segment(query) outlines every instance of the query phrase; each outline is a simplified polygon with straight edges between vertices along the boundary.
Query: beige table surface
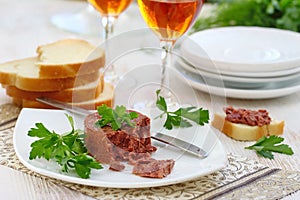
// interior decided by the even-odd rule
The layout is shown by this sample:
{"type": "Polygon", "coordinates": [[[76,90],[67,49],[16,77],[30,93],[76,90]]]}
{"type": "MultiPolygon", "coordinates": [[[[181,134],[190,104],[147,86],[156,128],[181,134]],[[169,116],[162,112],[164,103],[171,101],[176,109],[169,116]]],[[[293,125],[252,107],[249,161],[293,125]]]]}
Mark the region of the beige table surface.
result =
{"type": "MultiPolygon", "coordinates": [[[[101,41],[100,32],[93,35],[82,34],[78,34],[62,30],[58,28],[51,23],[51,17],[56,14],[65,12],[76,13],[85,9],[87,5],[85,1],[49,0],[1,0],[0,5],[0,63],[15,59],[27,57],[35,55],[35,50],[38,45],[69,37],[78,37],[89,41],[96,44],[101,41]]],[[[228,105],[232,105],[236,107],[253,108],[265,108],[270,112],[273,118],[285,120],[285,143],[288,143],[293,149],[295,153],[293,156],[280,155],[276,154],[276,160],[271,160],[260,158],[252,151],[244,150],[244,146],[251,143],[237,142],[221,134],[218,135],[228,153],[234,153],[255,160],[267,166],[290,170],[300,170],[300,125],[299,121],[300,117],[300,91],[288,96],[279,98],[263,100],[253,100],[227,99],[223,106],[228,105]]],[[[91,198],[68,189],[47,183],[38,179],[33,178],[28,175],[10,169],[6,167],[0,166],[0,191],[1,197],[9,197],[6,199],[89,199],[91,198]],[[19,197],[22,193],[22,198],[19,197]]],[[[133,29],[138,28],[146,27],[138,13],[137,7],[134,3],[120,18],[116,29],[116,33],[133,29]]],[[[0,90],[0,103],[3,104],[11,101],[2,88],[0,90]]],[[[200,92],[198,93],[204,103],[210,99],[210,95],[200,92]]],[[[98,17],[93,14],[91,21],[98,27],[98,17]]],[[[300,198],[300,194],[296,194],[285,199],[295,199],[300,198]]]]}

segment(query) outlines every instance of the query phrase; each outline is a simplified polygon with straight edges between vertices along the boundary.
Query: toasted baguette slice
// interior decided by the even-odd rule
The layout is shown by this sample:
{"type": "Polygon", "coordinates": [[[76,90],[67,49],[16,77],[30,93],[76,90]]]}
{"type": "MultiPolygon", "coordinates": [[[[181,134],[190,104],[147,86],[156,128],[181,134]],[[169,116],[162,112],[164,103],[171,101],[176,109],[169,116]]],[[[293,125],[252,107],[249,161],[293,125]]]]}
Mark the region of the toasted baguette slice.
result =
{"type": "Polygon", "coordinates": [[[61,40],[48,44],[39,46],[36,50],[38,54],[38,62],[36,63],[39,67],[40,71],[39,70],[40,77],[44,77],[48,78],[51,77],[61,78],[72,77],[78,75],[87,74],[99,70],[99,68],[103,67],[105,63],[105,55],[103,50],[92,45],[86,41],[78,39],[64,39],[66,40],[61,40]]]}
{"type": "Polygon", "coordinates": [[[48,78],[51,77],[62,78],[69,77],[73,77],[77,75],[81,75],[86,74],[97,71],[104,66],[105,62],[105,54],[103,50],[92,45],[86,41],[78,39],[64,39],[48,44],[37,47],[38,59],[36,65],[39,66],[40,71],[39,72],[40,77],[44,77],[48,78]]]}
{"type": "MultiPolygon", "coordinates": [[[[87,109],[92,110],[98,109],[96,108],[99,106],[105,104],[110,107],[112,107],[113,103],[114,95],[114,89],[112,85],[108,83],[105,83],[103,92],[99,95],[95,99],[87,101],[73,103],[69,103],[70,105],[87,109]]],[[[39,108],[45,108],[49,109],[54,108],[54,107],[35,101],[27,100],[25,99],[13,98],[13,103],[20,107],[39,108]]]]}
{"type": "Polygon", "coordinates": [[[11,85],[23,90],[44,92],[45,91],[57,91],[78,86],[87,84],[95,81],[99,79],[100,74],[98,71],[83,75],[75,77],[63,78],[41,78],[39,75],[39,68],[35,64],[37,60],[36,56],[31,58],[29,58],[8,62],[0,65],[0,83],[4,85],[11,85]]]}
{"type": "Polygon", "coordinates": [[[21,99],[34,100],[39,97],[46,97],[57,100],[67,102],[79,102],[94,99],[103,91],[103,84],[104,84],[103,80],[103,76],[100,76],[99,80],[80,86],[73,88],[63,90],[59,91],[49,92],[41,92],[27,91],[19,89],[17,87],[9,85],[5,87],[6,91],[6,94],[11,97],[21,99]]]}
{"type": "Polygon", "coordinates": [[[284,126],[284,121],[282,121],[272,120],[270,124],[259,127],[260,126],[249,126],[249,125],[233,123],[229,121],[225,120],[225,116],[219,114],[215,114],[212,122],[211,125],[219,130],[228,136],[234,139],[244,141],[252,141],[257,140],[263,136],[278,135],[279,135],[283,134],[284,126]]]}

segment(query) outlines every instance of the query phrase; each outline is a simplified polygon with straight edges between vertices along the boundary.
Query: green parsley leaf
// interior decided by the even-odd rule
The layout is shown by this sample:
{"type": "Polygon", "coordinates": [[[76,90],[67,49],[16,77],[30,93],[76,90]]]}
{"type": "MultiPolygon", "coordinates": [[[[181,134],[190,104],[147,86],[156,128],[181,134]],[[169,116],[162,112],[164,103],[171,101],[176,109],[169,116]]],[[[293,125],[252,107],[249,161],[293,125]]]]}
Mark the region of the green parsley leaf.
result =
{"type": "Polygon", "coordinates": [[[36,129],[34,128],[31,129],[28,134],[29,136],[42,138],[46,136],[50,136],[51,134],[51,133],[47,128],[46,129],[42,123],[37,123],[35,124],[37,128],[36,129]]]}
{"type": "Polygon", "coordinates": [[[199,125],[203,126],[204,124],[209,122],[209,112],[208,110],[204,110],[201,108],[197,108],[193,106],[185,108],[180,108],[173,112],[169,111],[167,105],[166,101],[163,97],[159,95],[161,90],[157,90],[156,93],[157,96],[156,105],[159,110],[163,111],[164,112],[157,117],[161,118],[165,115],[167,116],[165,121],[164,126],[166,129],[170,130],[174,127],[179,127],[183,128],[187,127],[191,127],[193,125],[189,122],[192,121],[199,125]]]}
{"type": "Polygon", "coordinates": [[[289,155],[293,155],[294,153],[293,151],[288,145],[284,144],[278,144],[284,141],[284,138],[277,136],[273,135],[269,137],[266,137],[264,136],[258,140],[255,144],[244,148],[247,149],[254,150],[256,151],[258,155],[265,157],[265,158],[274,159],[274,156],[272,152],[280,153],[289,155]]]}
{"type": "Polygon", "coordinates": [[[157,98],[156,105],[161,111],[167,112],[167,105],[165,99],[161,96],[159,96],[161,90],[157,90],[156,93],[157,98]]]}
{"type": "Polygon", "coordinates": [[[66,115],[71,126],[71,131],[64,134],[58,134],[54,132],[50,132],[42,123],[36,123],[35,128],[31,128],[28,132],[28,136],[33,137],[37,137],[41,139],[34,141],[31,145],[31,149],[29,157],[30,161],[37,158],[44,158],[47,160],[53,160],[59,164],[62,168],[62,172],[68,172],[72,169],[74,169],[78,176],[82,178],[89,178],[92,169],[101,169],[102,167],[100,163],[96,161],[93,157],[87,155],[87,150],[84,144],[83,135],[83,130],[74,130],[74,122],[72,116],[66,115]]]}
{"type": "Polygon", "coordinates": [[[128,112],[125,106],[116,106],[115,110],[105,105],[102,105],[97,108],[98,113],[101,117],[101,119],[96,122],[96,126],[98,126],[102,127],[108,125],[110,125],[111,126],[113,130],[117,130],[121,128],[122,124],[126,124],[130,126],[135,126],[135,124],[131,121],[139,116],[138,115],[136,112],[128,112]]]}

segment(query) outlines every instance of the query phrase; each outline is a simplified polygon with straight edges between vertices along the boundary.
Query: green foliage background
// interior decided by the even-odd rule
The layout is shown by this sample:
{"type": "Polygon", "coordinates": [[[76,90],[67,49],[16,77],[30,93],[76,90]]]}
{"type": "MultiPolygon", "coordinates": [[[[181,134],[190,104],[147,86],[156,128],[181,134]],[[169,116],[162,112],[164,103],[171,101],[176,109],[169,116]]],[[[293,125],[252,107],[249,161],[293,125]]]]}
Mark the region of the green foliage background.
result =
{"type": "Polygon", "coordinates": [[[300,32],[300,0],[206,0],[206,3],[210,3],[215,5],[210,12],[208,17],[203,17],[198,19],[195,23],[191,30],[191,33],[199,31],[204,29],[216,27],[233,26],[255,26],[270,27],[290,30],[300,32]]]}

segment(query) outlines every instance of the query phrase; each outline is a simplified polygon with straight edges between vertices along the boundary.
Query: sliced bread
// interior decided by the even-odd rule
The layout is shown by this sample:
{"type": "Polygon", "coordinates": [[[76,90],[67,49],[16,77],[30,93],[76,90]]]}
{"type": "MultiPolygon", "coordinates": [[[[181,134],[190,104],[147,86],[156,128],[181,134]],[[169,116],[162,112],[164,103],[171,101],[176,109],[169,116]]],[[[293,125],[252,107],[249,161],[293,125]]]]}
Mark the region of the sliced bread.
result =
{"type": "Polygon", "coordinates": [[[233,139],[244,141],[252,141],[257,140],[263,136],[278,135],[279,135],[283,134],[284,128],[284,121],[282,121],[272,120],[270,124],[261,126],[251,126],[243,124],[235,123],[233,123],[225,119],[225,115],[217,114],[215,114],[212,122],[211,125],[233,139]]]}
{"type": "Polygon", "coordinates": [[[6,90],[6,94],[11,97],[21,99],[34,100],[39,97],[46,97],[57,100],[67,102],[79,102],[94,99],[103,91],[103,76],[101,76],[98,81],[97,79],[96,81],[84,85],[73,88],[58,91],[50,92],[38,92],[22,90],[14,86],[7,85],[5,88],[6,90]]]}
{"type": "Polygon", "coordinates": [[[92,45],[85,40],[77,39],[64,39],[48,44],[42,45],[37,47],[38,59],[36,64],[39,68],[39,73],[40,77],[45,77],[47,78],[52,77],[58,78],[73,77],[77,75],[89,74],[89,73],[97,71],[100,68],[104,66],[105,62],[105,54],[103,50],[92,45]]]}
{"type": "Polygon", "coordinates": [[[9,85],[14,86],[20,89],[30,91],[38,91],[42,92],[47,91],[57,91],[78,86],[87,84],[95,81],[99,79],[100,73],[97,71],[75,77],[63,78],[44,78],[40,77],[39,72],[39,68],[36,64],[37,60],[36,56],[31,58],[29,58],[8,62],[0,65],[0,83],[4,85],[9,85]]]}
{"type": "MultiPolygon", "coordinates": [[[[114,87],[110,84],[105,82],[103,92],[98,95],[95,99],[86,101],[69,103],[70,105],[87,109],[91,110],[95,110],[98,106],[105,104],[110,107],[112,107],[113,103],[114,95],[114,87]]],[[[21,107],[38,108],[53,108],[53,107],[39,102],[34,100],[29,100],[17,98],[13,98],[13,102],[17,105],[21,107]]]]}

